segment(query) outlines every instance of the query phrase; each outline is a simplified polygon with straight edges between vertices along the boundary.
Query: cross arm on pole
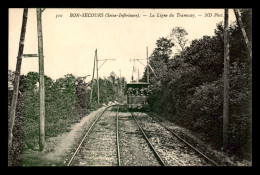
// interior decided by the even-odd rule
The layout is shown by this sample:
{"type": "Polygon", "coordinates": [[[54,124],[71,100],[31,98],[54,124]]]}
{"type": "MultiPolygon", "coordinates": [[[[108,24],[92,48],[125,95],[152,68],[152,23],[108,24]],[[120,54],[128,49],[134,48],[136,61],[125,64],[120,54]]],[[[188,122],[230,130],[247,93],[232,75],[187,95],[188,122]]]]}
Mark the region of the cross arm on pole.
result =
{"type": "MultiPolygon", "coordinates": [[[[139,60],[147,60],[145,59],[130,59],[130,61],[136,61],[136,60],[140,62],[142,65],[146,66],[148,66],[144,64],[139,60]]],[[[155,75],[156,76],[157,76],[154,70],[151,66],[152,65],[148,64],[149,67],[155,75]]]]}
{"type": "MultiPolygon", "coordinates": [[[[104,60],[104,61],[100,67],[97,69],[100,69],[107,60],[104,60]]],[[[98,61],[100,61],[99,59],[98,61]]]]}
{"type": "Polygon", "coordinates": [[[21,55],[25,58],[28,57],[38,57],[40,55],[36,54],[25,54],[21,55]]]}
{"type": "Polygon", "coordinates": [[[130,61],[135,61],[135,60],[139,61],[142,65],[147,66],[140,61],[141,60],[148,60],[146,59],[130,59],[130,61]]]}
{"type": "Polygon", "coordinates": [[[130,61],[139,60],[148,60],[146,59],[130,59],[130,61]]]}
{"type": "Polygon", "coordinates": [[[41,8],[41,14],[45,9],[47,8],[43,8],[42,10],[41,8]]]}
{"type": "Polygon", "coordinates": [[[110,60],[116,60],[114,59],[100,59],[97,61],[101,61],[110,60]]]}
{"type": "Polygon", "coordinates": [[[138,58],[137,61],[139,61],[142,65],[146,66],[146,65],[142,63],[138,58]]]}
{"type": "Polygon", "coordinates": [[[104,61],[100,67],[97,68],[100,69],[104,64],[107,60],[116,60],[114,59],[101,59],[96,61],[104,61]]]}
{"type": "Polygon", "coordinates": [[[149,63],[149,66],[152,71],[155,75],[156,76],[157,76],[155,72],[149,63]]]}

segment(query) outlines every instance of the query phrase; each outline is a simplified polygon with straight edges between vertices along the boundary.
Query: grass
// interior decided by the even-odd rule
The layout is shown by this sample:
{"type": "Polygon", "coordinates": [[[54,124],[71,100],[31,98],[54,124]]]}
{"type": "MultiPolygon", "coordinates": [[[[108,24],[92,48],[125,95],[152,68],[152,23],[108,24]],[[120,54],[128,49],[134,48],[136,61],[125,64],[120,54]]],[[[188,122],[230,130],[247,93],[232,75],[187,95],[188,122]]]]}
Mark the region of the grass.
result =
{"type": "Polygon", "coordinates": [[[28,154],[24,154],[23,157],[23,166],[27,167],[36,166],[64,166],[63,162],[58,162],[44,159],[44,156],[42,155],[46,154],[44,152],[34,151],[32,152],[34,153],[28,154]]]}
{"type": "MultiPolygon", "coordinates": [[[[61,161],[54,161],[43,159],[46,154],[54,151],[55,143],[57,141],[53,141],[55,142],[49,140],[50,138],[55,137],[63,133],[68,132],[71,130],[71,126],[79,121],[77,120],[83,117],[76,116],[66,117],[60,117],[60,116],[54,121],[56,122],[46,121],[46,142],[48,142],[44,151],[43,152],[39,152],[38,141],[39,138],[38,133],[38,121],[40,120],[28,120],[26,124],[26,127],[27,131],[25,141],[26,139],[26,146],[23,152],[23,166],[66,166],[66,162],[62,162],[67,159],[69,155],[65,155],[59,160],[61,161]]],[[[84,116],[86,115],[90,113],[93,109],[90,111],[89,109],[88,111],[84,116]]],[[[99,105],[94,108],[97,109],[103,105],[99,105]]]]}

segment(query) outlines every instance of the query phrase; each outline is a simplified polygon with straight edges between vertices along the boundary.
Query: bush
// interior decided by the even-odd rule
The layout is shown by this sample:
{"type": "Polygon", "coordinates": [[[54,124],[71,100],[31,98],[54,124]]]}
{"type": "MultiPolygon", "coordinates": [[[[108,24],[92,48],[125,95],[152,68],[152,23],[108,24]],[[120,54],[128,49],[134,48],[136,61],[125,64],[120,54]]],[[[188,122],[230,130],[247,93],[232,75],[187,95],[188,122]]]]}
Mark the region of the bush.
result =
{"type": "MultiPolygon", "coordinates": [[[[157,41],[157,46],[150,58],[150,64],[156,72],[150,73],[151,91],[152,93],[149,98],[152,110],[164,116],[173,115],[173,119],[176,123],[189,128],[196,132],[201,132],[209,142],[219,148],[222,146],[223,114],[223,87],[224,39],[223,34],[224,28],[222,23],[218,23],[215,31],[215,35],[211,37],[207,36],[192,41],[190,46],[185,48],[177,55],[170,59],[171,48],[170,41],[162,40],[162,37],[157,41]],[[169,44],[163,45],[158,45],[162,41],[169,44]]],[[[251,141],[250,138],[252,98],[252,81],[251,62],[243,36],[236,21],[229,26],[230,46],[229,87],[229,95],[230,99],[229,104],[229,149],[238,154],[245,152],[250,152],[251,141]]],[[[247,34],[249,34],[249,39],[251,42],[251,15],[251,10],[244,9],[242,12],[242,18],[244,21],[247,34]]]]}

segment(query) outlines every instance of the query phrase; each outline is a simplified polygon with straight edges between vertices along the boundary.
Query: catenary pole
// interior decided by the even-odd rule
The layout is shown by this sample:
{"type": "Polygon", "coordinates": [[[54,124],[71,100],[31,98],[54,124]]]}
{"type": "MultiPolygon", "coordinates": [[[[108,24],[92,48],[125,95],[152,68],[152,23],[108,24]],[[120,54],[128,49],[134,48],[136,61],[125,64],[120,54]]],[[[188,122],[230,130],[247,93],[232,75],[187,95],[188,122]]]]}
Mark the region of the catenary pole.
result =
{"type": "MultiPolygon", "coordinates": [[[[242,22],[241,16],[238,9],[234,9],[234,11],[236,18],[238,22],[244,38],[245,42],[247,46],[248,52],[252,60],[252,46],[248,39],[246,32],[244,28],[244,26],[242,22]]],[[[249,143],[252,144],[252,113],[250,113],[249,116],[249,143]]],[[[251,150],[249,150],[252,154],[252,146],[250,145],[249,149],[251,150]]],[[[251,59],[250,62],[252,61],[251,59]]]]}
{"type": "Polygon", "coordinates": [[[121,73],[121,69],[119,69],[119,73],[120,75],[119,79],[120,87],[120,101],[122,101],[123,94],[122,89],[122,82],[121,73]]]}
{"type": "Polygon", "coordinates": [[[237,20],[241,29],[245,42],[247,46],[248,52],[252,60],[252,52],[251,45],[249,41],[245,30],[242,22],[241,16],[239,14],[238,9],[234,9],[234,12],[237,20]]]}
{"type": "Polygon", "coordinates": [[[41,151],[44,149],[45,145],[45,99],[44,74],[44,64],[43,47],[42,28],[42,10],[39,8],[36,9],[37,15],[37,24],[38,42],[38,46],[39,64],[39,84],[40,102],[40,124],[39,131],[40,129],[39,136],[39,150],[41,151]]]}
{"type": "Polygon", "coordinates": [[[139,67],[138,70],[138,77],[137,82],[139,82],[139,67]]]}
{"type": "Polygon", "coordinates": [[[96,52],[95,50],[94,63],[93,69],[92,80],[91,89],[90,100],[90,104],[92,102],[92,98],[93,88],[94,82],[95,68],[96,56],[96,52]]]}
{"type": "Polygon", "coordinates": [[[114,59],[104,59],[98,60],[97,52],[97,48],[96,51],[96,62],[97,76],[97,84],[98,98],[98,105],[100,101],[99,83],[99,79],[98,72],[99,70],[104,64],[107,60],[116,60],[114,59]],[[104,61],[102,65],[99,67],[98,66],[98,61],[104,61]]]}
{"type": "Polygon", "coordinates": [[[149,83],[149,63],[148,50],[148,46],[147,48],[147,83],[149,83]]]}
{"type": "Polygon", "coordinates": [[[122,93],[122,89],[121,76],[121,69],[119,69],[119,78],[120,82],[119,80],[120,86],[120,90],[122,93]]]}
{"type": "Polygon", "coordinates": [[[223,149],[225,150],[227,149],[228,141],[228,136],[229,118],[229,43],[228,24],[228,10],[226,7],[225,12],[224,21],[224,95],[223,114],[223,149]]]}
{"type": "Polygon", "coordinates": [[[99,83],[98,70],[99,70],[98,65],[97,51],[97,48],[96,51],[96,62],[97,68],[96,66],[97,72],[97,85],[98,99],[98,105],[99,103],[99,83]]]}
{"type": "Polygon", "coordinates": [[[22,57],[24,48],[24,44],[27,21],[28,13],[28,8],[25,8],[23,12],[23,17],[21,31],[19,46],[18,54],[17,59],[15,75],[14,82],[14,87],[13,92],[11,105],[10,110],[10,114],[8,122],[9,127],[8,134],[8,150],[9,152],[12,147],[13,133],[13,128],[15,119],[17,102],[18,96],[19,84],[21,67],[22,61],[22,57]]]}

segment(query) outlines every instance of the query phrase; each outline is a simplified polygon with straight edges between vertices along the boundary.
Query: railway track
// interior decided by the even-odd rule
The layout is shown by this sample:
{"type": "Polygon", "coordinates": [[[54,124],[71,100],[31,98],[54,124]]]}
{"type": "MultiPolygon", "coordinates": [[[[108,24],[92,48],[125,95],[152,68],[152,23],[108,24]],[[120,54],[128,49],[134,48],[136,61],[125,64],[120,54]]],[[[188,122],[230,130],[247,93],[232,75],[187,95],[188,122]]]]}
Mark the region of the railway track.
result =
{"type": "Polygon", "coordinates": [[[117,107],[116,118],[115,117],[114,112],[108,111],[109,108],[113,108],[115,106],[109,106],[99,115],[89,128],[81,141],[73,155],[67,165],[68,166],[120,166],[120,158],[118,130],[118,109],[117,107]],[[108,117],[104,117],[104,112],[108,112],[113,113],[108,117]]]}
{"type": "Polygon", "coordinates": [[[219,166],[216,162],[200,151],[193,146],[189,143],[179,136],[173,131],[163,124],[158,120],[150,113],[146,113],[146,115],[156,123],[163,127],[163,128],[176,138],[187,146],[192,150],[198,154],[198,155],[202,157],[208,162],[212,165],[215,166],[219,166]]]}
{"type": "MultiPolygon", "coordinates": [[[[122,136],[125,135],[125,142],[127,146],[123,146],[122,150],[123,154],[123,159],[121,159],[121,151],[119,135],[119,108],[117,106],[116,115],[112,112],[107,110],[116,106],[112,106],[105,109],[95,120],[91,125],[82,139],[79,144],[73,155],[67,165],[68,166],[138,166],[142,165],[147,166],[152,166],[165,165],[161,158],[151,144],[140,126],[132,115],[126,118],[131,119],[131,124],[130,128],[122,126],[120,131],[122,136]],[[129,154],[134,157],[133,161],[129,163],[129,154]],[[131,129],[130,133],[127,129],[131,129]],[[104,114],[106,112],[106,117],[104,114]],[[108,112],[109,116],[107,116],[108,112]]],[[[121,124],[128,123],[124,119],[120,119],[121,124]]]]}
{"type": "MultiPolygon", "coordinates": [[[[91,125],[82,139],[67,165],[68,166],[143,166],[167,166],[171,165],[165,157],[168,154],[162,154],[162,152],[154,142],[153,138],[154,134],[148,129],[144,127],[148,121],[144,116],[136,117],[137,115],[132,112],[126,113],[127,117],[119,116],[119,107],[121,105],[113,105],[106,108],[95,120],[91,125]],[[108,109],[116,109],[116,112],[111,110],[108,109]],[[143,119],[143,123],[139,121],[143,119]],[[107,116],[104,115],[105,112],[107,116]]],[[[166,126],[159,121],[150,113],[146,113],[146,117],[161,127],[163,127],[156,133],[163,132],[163,128],[169,133],[180,141],[206,160],[210,165],[218,166],[218,164],[200,151],[187,142],[166,126]]],[[[179,164],[177,159],[175,165],[186,165],[184,164],[179,164]]],[[[159,138],[163,138],[162,134],[159,138]]],[[[120,115],[124,115],[121,112],[120,115]]]]}
{"type": "Polygon", "coordinates": [[[118,119],[119,115],[118,112],[119,108],[117,108],[116,119],[116,128],[117,132],[116,130],[116,136],[117,150],[117,154],[118,166],[121,166],[120,155],[119,139],[119,134],[118,123],[118,119]]]}
{"type": "Polygon", "coordinates": [[[143,136],[150,148],[157,160],[161,166],[165,166],[166,165],[163,160],[153,146],[149,140],[147,136],[138,122],[135,117],[133,113],[131,113],[133,118],[135,121],[141,132],[143,136]]]}
{"type": "Polygon", "coordinates": [[[121,162],[122,166],[162,166],[165,164],[164,163],[151,144],[140,126],[137,122],[132,114],[128,112],[124,113],[125,112],[120,112],[119,123],[120,144],[121,162]]]}

